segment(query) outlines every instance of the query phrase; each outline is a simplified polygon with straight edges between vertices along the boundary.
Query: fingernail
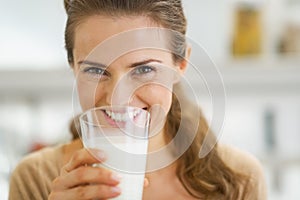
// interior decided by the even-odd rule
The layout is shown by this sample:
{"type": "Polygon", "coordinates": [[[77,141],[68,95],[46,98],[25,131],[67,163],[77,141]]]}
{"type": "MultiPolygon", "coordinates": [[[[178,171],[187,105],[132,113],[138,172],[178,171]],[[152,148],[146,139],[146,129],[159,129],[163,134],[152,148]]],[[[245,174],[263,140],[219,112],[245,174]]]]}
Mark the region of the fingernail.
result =
{"type": "Polygon", "coordinates": [[[106,156],[104,152],[98,152],[98,154],[97,154],[99,159],[103,161],[106,160],[106,156]]]}
{"type": "Polygon", "coordinates": [[[111,191],[116,194],[120,194],[121,193],[121,189],[118,187],[113,187],[112,186],[111,191]]]}
{"type": "Polygon", "coordinates": [[[111,175],[111,179],[118,182],[122,179],[122,176],[116,173],[112,173],[111,175]]]}

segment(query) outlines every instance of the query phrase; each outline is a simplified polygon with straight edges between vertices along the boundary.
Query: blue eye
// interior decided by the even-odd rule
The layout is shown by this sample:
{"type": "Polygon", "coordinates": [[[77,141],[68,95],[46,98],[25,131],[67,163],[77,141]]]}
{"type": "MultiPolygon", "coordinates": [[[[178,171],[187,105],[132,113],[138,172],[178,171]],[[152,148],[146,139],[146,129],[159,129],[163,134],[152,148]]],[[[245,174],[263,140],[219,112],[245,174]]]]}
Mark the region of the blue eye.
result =
{"type": "Polygon", "coordinates": [[[109,74],[106,70],[100,67],[89,66],[91,67],[86,67],[82,69],[82,71],[84,75],[83,77],[87,80],[94,81],[102,81],[107,80],[107,77],[108,79],[110,75],[109,74]]]}
{"type": "Polygon", "coordinates": [[[92,67],[88,67],[83,70],[83,71],[87,73],[89,73],[95,75],[100,75],[105,74],[105,70],[101,69],[102,68],[92,67]]]}
{"type": "Polygon", "coordinates": [[[137,75],[141,75],[150,73],[154,71],[155,69],[153,67],[149,66],[139,66],[141,67],[137,67],[134,71],[134,74],[137,75]]]}

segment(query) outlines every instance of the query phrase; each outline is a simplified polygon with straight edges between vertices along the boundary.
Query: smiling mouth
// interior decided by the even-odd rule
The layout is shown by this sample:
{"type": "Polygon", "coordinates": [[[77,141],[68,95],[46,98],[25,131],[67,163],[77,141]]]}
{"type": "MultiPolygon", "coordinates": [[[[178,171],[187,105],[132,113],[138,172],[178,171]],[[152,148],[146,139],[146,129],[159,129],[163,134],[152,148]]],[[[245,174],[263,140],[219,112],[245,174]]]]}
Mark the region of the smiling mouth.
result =
{"type": "Polygon", "coordinates": [[[131,120],[136,118],[142,111],[143,110],[135,110],[128,112],[124,113],[109,111],[110,110],[105,110],[104,112],[108,118],[109,117],[112,120],[116,122],[124,122],[128,120],[128,119],[132,119],[131,120]]]}

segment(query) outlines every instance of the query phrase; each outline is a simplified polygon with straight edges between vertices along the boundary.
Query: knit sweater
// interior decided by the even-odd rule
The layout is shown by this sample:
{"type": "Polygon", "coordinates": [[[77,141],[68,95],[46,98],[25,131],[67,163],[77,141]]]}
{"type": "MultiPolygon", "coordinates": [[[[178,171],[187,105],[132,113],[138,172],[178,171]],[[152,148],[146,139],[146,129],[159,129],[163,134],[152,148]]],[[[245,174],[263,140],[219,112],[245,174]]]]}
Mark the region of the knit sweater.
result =
{"type": "MultiPolygon", "coordinates": [[[[11,177],[10,183],[9,200],[39,200],[48,199],[48,196],[51,190],[51,184],[54,179],[59,176],[60,170],[63,164],[63,145],[58,145],[60,146],[46,148],[37,152],[31,154],[25,157],[19,164],[14,171],[11,177]]],[[[254,186],[251,192],[254,196],[250,199],[257,200],[263,200],[267,199],[266,194],[266,186],[261,166],[260,165],[256,158],[249,154],[227,145],[219,145],[219,151],[222,158],[226,164],[234,170],[249,175],[252,181],[251,185],[254,186]]]]}

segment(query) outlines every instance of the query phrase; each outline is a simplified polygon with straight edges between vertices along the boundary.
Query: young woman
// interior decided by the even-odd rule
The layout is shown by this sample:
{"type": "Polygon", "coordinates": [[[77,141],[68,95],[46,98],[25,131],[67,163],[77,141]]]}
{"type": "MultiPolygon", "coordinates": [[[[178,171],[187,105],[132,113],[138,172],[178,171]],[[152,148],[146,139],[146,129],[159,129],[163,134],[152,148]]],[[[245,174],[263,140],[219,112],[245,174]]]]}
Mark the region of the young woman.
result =
{"type": "MultiPolygon", "coordinates": [[[[94,63],[87,59],[97,47],[116,35],[133,30],[152,28],[166,28],[185,35],[186,31],[186,21],[180,0],[65,0],[65,6],[68,17],[65,34],[65,39],[69,62],[77,78],[77,87],[82,109],[87,110],[88,108],[108,105],[112,104],[113,92],[121,78],[130,74],[130,78],[145,78],[158,75],[161,71],[158,66],[172,66],[177,73],[183,74],[185,70],[189,56],[189,51],[184,39],[168,38],[164,42],[172,44],[174,49],[181,49],[178,54],[171,51],[144,49],[130,52],[119,57],[104,68],[102,63],[94,63]],[[89,77],[98,81],[90,82],[83,77],[89,77]],[[94,96],[89,95],[93,92],[94,96]]],[[[228,200],[245,199],[266,199],[265,183],[260,165],[253,157],[232,147],[216,144],[204,158],[199,158],[198,154],[205,137],[209,136],[215,140],[203,117],[198,124],[198,128],[194,140],[185,152],[174,162],[164,167],[146,174],[143,196],[143,200],[158,199],[176,199],[180,200],[197,199],[224,199],[228,200]]],[[[118,186],[122,180],[115,172],[99,167],[91,167],[95,163],[100,163],[83,147],[76,130],[72,125],[74,140],[68,144],[64,144],[56,147],[48,148],[28,156],[18,165],[11,178],[10,189],[10,199],[47,199],[51,200],[84,199],[108,199],[118,196],[122,192],[118,186]]],[[[155,150],[167,144],[174,138],[179,128],[182,116],[181,108],[178,99],[173,93],[177,83],[169,87],[164,87],[159,84],[147,84],[137,88],[130,97],[129,105],[149,110],[157,104],[166,113],[163,127],[149,142],[149,150],[155,150]]],[[[100,151],[95,152],[105,160],[105,154],[100,151]]],[[[110,51],[108,48],[106,53],[102,51],[103,57],[108,56],[110,51]]],[[[185,132],[187,138],[191,134],[187,128],[185,132]]],[[[126,41],[130,44],[136,41],[126,41]]]]}

